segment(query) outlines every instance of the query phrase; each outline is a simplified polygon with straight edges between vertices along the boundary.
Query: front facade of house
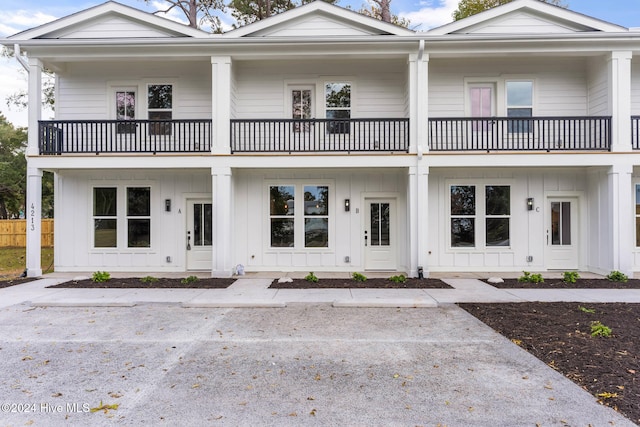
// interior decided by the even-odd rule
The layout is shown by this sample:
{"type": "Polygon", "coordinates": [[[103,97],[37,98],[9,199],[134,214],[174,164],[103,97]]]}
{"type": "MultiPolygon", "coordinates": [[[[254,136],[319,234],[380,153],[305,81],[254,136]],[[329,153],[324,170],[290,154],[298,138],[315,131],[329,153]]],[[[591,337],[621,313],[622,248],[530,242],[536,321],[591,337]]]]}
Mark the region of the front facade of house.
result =
{"type": "Polygon", "coordinates": [[[28,276],[40,276],[40,187],[43,170],[55,173],[55,271],[168,272],[207,271],[218,277],[230,276],[238,264],[248,271],[399,271],[414,276],[420,271],[509,271],[582,270],[603,273],[640,271],[640,114],[640,33],[534,0],[519,0],[425,33],[415,33],[319,1],[222,35],[212,35],[110,2],[11,37],[1,42],[14,50],[29,73],[30,105],[40,105],[41,74],[44,67],[56,73],[56,120],[41,120],[39,109],[31,109],[28,153],[28,276]]]}

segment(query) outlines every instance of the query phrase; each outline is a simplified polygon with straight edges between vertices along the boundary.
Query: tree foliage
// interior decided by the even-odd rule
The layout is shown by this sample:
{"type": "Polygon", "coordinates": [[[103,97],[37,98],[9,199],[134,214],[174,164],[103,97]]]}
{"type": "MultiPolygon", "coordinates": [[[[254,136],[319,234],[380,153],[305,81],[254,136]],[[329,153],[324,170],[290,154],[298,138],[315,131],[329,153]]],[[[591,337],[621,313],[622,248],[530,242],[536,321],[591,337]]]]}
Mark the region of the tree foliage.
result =
{"type": "MultiPolygon", "coordinates": [[[[183,12],[188,21],[188,25],[193,28],[200,28],[208,25],[213,33],[222,33],[222,22],[216,12],[224,13],[226,10],[226,6],[223,0],[163,0],[168,4],[167,8],[156,11],[155,13],[168,13],[177,8],[183,12]]],[[[144,0],[148,4],[153,0],[144,0]]]]}
{"type": "MultiPolygon", "coordinates": [[[[455,21],[468,17],[498,6],[509,3],[513,0],[461,0],[458,5],[458,9],[454,11],[452,16],[455,21]]],[[[548,3],[567,8],[567,6],[562,0],[538,0],[548,3]]]]}
{"type": "Polygon", "coordinates": [[[388,8],[391,0],[371,0],[368,7],[363,7],[357,12],[363,15],[367,16],[397,25],[405,28],[409,28],[410,24],[410,20],[391,13],[388,8]],[[380,2],[386,3],[386,10],[380,6],[380,2]]]}

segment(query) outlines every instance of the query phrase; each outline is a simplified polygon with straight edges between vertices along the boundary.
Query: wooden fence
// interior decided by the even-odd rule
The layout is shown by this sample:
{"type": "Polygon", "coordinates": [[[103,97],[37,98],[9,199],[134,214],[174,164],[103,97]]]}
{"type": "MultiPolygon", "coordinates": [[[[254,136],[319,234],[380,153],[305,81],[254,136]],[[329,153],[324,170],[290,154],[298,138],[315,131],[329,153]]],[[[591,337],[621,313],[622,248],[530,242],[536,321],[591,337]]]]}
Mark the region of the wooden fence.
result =
{"type": "MultiPolygon", "coordinates": [[[[0,247],[26,247],[26,219],[20,220],[0,220],[0,247]]],[[[54,219],[42,219],[41,226],[41,245],[44,247],[53,247],[54,227],[54,219]]]]}

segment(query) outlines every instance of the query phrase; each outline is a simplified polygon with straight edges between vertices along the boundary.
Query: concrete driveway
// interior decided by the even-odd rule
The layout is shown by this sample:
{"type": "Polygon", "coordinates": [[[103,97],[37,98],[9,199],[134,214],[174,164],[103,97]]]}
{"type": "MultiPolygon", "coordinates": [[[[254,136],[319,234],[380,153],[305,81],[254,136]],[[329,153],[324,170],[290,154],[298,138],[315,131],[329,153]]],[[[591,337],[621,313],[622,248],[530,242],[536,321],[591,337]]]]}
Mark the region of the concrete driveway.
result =
{"type": "Polygon", "coordinates": [[[1,422],[3,426],[44,425],[206,425],[475,426],[587,426],[633,426],[632,422],[596,402],[592,396],[455,306],[421,309],[373,308],[339,308],[324,304],[291,304],[284,308],[185,308],[175,304],[145,304],[132,307],[34,307],[24,303],[0,309],[0,348],[1,422]],[[106,409],[90,412],[101,405],[106,409]],[[105,407],[118,404],[117,410],[105,407]]]}

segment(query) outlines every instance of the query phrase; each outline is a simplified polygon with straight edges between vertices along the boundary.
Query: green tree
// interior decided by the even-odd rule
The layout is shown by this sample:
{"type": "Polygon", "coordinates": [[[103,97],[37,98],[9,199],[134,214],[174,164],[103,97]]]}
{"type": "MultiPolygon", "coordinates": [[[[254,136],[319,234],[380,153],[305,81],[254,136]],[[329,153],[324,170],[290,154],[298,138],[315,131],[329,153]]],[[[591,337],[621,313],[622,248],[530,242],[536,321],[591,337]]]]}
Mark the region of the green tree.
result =
{"type": "Polygon", "coordinates": [[[408,19],[401,17],[390,12],[390,6],[391,0],[370,0],[368,6],[364,6],[357,12],[359,13],[382,21],[391,23],[405,28],[409,28],[410,22],[408,19]]]}
{"type": "MultiPolygon", "coordinates": [[[[226,12],[226,6],[222,0],[163,0],[168,4],[167,8],[159,10],[153,13],[168,13],[176,8],[183,12],[188,21],[188,25],[193,28],[200,28],[203,26],[210,26],[212,33],[222,33],[222,23],[218,14],[226,12]]],[[[148,4],[153,0],[143,0],[148,4]]]]}
{"type": "MultiPolygon", "coordinates": [[[[232,9],[232,15],[236,21],[235,28],[240,27],[269,17],[294,8],[301,5],[309,3],[314,0],[302,0],[298,3],[291,0],[231,0],[228,6],[232,9]]],[[[328,3],[335,4],[337,0],[322,0],[328,3]]]]}
{"type": "MultiPolygon", "coordinates": [[[[455,21],[468,17],[487,10],[497,6],[503,5],[511,2],[513,0],[461,0],[458,5],[458,9],[454,11],[452,16],[455,21]]],[[[563,2],[563,0],[538,0],[562,7],[568,7],[563,2]]]]}
{"type": "Polygon", "coordinates": [[[0,218],[5,219],[18,217],[21,209],[24,210],[25,198],[26,174],[26,160],[24,154],[24,149],[26,145],[27,137],[26,131],[21,128],[15,128],[4,116],[0,114],[0,218]]]}

